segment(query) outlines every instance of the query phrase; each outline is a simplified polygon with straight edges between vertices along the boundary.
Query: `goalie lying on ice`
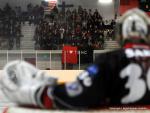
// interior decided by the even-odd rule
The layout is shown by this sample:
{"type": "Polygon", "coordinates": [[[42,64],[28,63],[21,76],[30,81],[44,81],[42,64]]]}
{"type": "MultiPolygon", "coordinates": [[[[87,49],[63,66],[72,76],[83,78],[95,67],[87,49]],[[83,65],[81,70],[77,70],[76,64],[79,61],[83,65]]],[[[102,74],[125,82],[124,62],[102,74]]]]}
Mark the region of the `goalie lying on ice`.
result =
{"type": "Polygon", "coordinates": [[[70,83],[58,84],[57,79],[49,76],[37,69],[33,66],[23,61],[14,61],[9,63],[5,66],[2,74],[0,77],[0,83],[2,87],[2,91],[6,94],[9,99],[21,105],[33,105],[38,106],[42,108],[50,108],[73,109],[86,109],[100,107],[106,105],[146,105],[150,104],[150,43],[149,39],[150,31],[150,21],[148,16],[143,12],[138,9],[134,9],[129,11],[124,15],[120,19],[117,23],[118,28],[116,37],[121,44],[123,48],[118,50],[101,54],[95,61],[92,65],[86,68],[76,79],[76,81],[70,83]]]}

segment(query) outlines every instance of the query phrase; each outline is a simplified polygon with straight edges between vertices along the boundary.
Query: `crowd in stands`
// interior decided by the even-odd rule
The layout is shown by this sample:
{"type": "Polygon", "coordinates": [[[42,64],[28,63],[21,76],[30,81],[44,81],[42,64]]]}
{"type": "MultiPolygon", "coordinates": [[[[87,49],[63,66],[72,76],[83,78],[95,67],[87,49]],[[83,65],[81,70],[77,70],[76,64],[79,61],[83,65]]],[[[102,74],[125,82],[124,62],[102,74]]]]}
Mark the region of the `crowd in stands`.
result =
{"type": "Polygon", "coordinates": [[[15,42],[18,49],[20,46],[21,29],[20,17],[20,13],[21,7],[15,7],[15,9],[12,9],[9,4],[5,4],[7,5],[2,9],[0,9],[0,39],[2,40],[6,40],[8,43],[8,48],[6,49],[12,49],[14,45],[15,42]]]}
{"type": "Polygon", "coordinates": [[[104,40],[112,38],[112,37],[114,33],[114,29],[115,21],[113,20],[105,21],[97,9],[93,10],[94,9],[85,9],[80,6],[77,9],[73,8],[69,9],[69,8],[65,11],[63,11],[59,9],[55,6],[48,14],[44,14],[44,8],[42,5],[38,5],[28,4],[27,6],[27,10],[23,11],[21,7],[17,6],[13,9],[9,4],[5,4],[7,5],[2,9],[0,9],[0,38],[2,38],[8,40],[8,49],[12,49],[15,43],[17,48],[21,47],[20,46],[20,38],[23,36],[21,32],[21,27],[27,20],[30,26],[32,24],[36,25],[36,28],[34,37],[33,37],[35,41],[35,49],[39,50],[62,49],[63,45],[68,45],[77,46],[80,48],[87,46],[89,46],[93,48],[94,49],[103,49],[104,44],[104,40]]]}
{"type": "Polygon", "coordinates": [[[35,37],[34,38],[36,42],[36,49],[45,49],[43,50],[52,49],[61,49],[63,45],[70,45],[77,46],[80,48],[87,46],[89,46],[95,49],[103,49],[104,43],[104,37],[112,37],[114,32],[114,28],[115,22],[114,20],[108,21],[104,21],[97,9],[96,8],[94,12],[92,9],[83,9],[80,5],[78,8],[71,11],[69,8],[65,13],[63,11],[59,11],[56,6],[52,11],[51,11],[49,15],[45,16],[45,18],[41,20],[37,26],[35,33],[35,37]]]}
{"type": "Polygon", "coordinates": [[[20,6],[12,7],[7,3],[4,8],[0,8],[0,40],[6,40],[8,45],[7,48],[8,49],[13,49],[14,46],[16,46],[16,48],[20,48],[20,40],[22,36],[23,36],[21,32],[22,24],[24,24],[26,20],[27,22],[28,20],[29,24],[37,24],[40,19],[41,21],[41,17],[42,19],[44,15],[44,8],[38,5],[33,6],[32,4],[28,4],[27,6],[27,10],[25,11],[24,12],[20,6]]]}
{"type": "Polygon", "coordinates": [[[38,6],[40,5],[35,5],[34,7],[34,5],[30,3],[30,4],[27,5],[27,10],[26,14],[23,15],[26,15],[26,20],[30,21],[29,22],[29,24],[33,24],[32,23],[36,25],[37,24],[38,24],[40,20],[44,17],[44,7],[42,5],[38,6]]]}

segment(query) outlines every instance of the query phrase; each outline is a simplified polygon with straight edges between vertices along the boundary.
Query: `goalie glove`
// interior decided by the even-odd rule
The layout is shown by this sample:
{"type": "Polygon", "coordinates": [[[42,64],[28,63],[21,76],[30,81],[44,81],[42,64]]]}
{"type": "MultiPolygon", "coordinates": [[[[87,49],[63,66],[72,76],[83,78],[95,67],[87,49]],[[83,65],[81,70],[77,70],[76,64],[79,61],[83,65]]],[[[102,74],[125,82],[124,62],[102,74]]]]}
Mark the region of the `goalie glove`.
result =
{"type": "Polygon", "coordinates": [[[4,67],[1,77],[0,75],[0,84],[3,92],[11,101],[16,103],[20,105],[32,105],[39,106],[43,108],[44,108],[41,97],[43,92],[45,91],[43,90],[47,87],[53,88],[56,84],[57,83],[57,79],[49,76],[47,75],[43,72],[39,70],[32,65],[24,61],[13,61],[9,63],[4,67]]]}

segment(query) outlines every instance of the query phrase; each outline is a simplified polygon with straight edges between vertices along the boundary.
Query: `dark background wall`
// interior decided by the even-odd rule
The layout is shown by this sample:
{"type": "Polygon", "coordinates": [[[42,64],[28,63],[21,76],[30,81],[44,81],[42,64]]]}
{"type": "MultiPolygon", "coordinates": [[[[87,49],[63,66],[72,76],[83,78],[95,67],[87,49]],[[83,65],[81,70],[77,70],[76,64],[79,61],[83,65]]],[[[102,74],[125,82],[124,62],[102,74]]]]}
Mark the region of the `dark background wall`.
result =
{"type": "MultiPolygon", "coordinates": [[[[80,5],[84,8],[90,9],[88,8],[90,8],[94,10],[94,9],[98,9],[101,13],[102,16],[107,19],[111,19],[114,18],[114,2],[110,3],[112,4],[103,5],[105,4],[100,4],[99,1],[100,0],[57,0],[57,4],[61,4],[63,2],[61,1],[65,1],[67,5],[68,4],[74,4],[75,9],[76,8],[80,5]]],[[[0,0],[0,8],[4,7],[6,3],[12,4],[10,5],[14,7],[17,5],[18,6],[20,6],[24,9],[22,10],[26,10],[27,3],[28,5],[29,3],[36,4],[40,4],[42,0],[0,0]]]]}
{"type": "Polygon", "coordinates": [[[150,0],[120,0],[120,13],[121,15],[126,11],[129,9],[136,8],[134,7],[140,8],[145,11],[146,11],[149,16],[150,14],[150,0]]]}

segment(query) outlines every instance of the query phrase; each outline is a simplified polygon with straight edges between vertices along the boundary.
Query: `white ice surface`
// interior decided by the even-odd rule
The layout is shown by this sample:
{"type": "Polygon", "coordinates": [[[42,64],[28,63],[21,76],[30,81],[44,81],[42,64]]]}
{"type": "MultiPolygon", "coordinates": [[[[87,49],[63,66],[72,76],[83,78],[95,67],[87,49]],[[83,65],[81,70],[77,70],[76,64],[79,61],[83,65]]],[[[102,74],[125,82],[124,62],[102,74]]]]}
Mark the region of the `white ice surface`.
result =
{"type": "Polygon", "coordinates": [[[14,104],[8,100],[6,96],[2,93],[1,88],[0,91],[0,113],[3,113],[3,110],[8,107],[11,106],[15,106],[15,104],[14,104]]]}

